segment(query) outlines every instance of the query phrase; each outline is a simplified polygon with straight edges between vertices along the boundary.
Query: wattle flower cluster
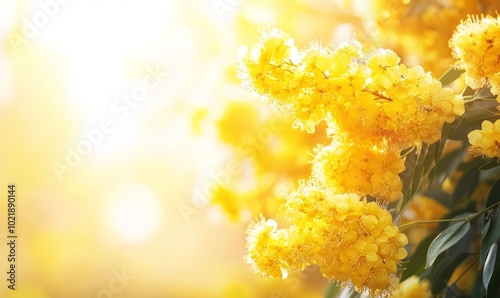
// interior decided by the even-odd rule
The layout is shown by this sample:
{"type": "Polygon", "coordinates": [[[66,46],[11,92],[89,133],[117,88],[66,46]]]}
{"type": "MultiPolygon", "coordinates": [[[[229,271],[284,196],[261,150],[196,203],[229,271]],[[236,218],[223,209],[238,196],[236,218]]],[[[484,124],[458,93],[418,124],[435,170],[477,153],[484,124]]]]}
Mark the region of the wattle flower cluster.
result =
{"type": "Polygon", "coordinates": [[[352,283],[358,291],[367,291],[376,296],[386,295],[394,290],[400,262],[408,255],[404,247],[409,241],[399,230],[388,211],[375,202],[369,202],[368,198],[374,198],[376,202],[395,201],[402,197],[402,184],[399,174],[406,169],[400,151],[411,146],[440,140],[442,127],[464,113],[464,101],[418,66],[410,68],[400,63],[400,59],[393,51],[384,49],[365,49],[356,41],[326,47],[316,44],[302,51],[297,50],[291,37],[277,29],[263,32],[260,42],[249,51],[243,48],[239,62],[239,74],[246,88],[266,101],[286,111],[293,117],[293,126],[312,133],[320,121],[326,122],[331,144],[316,147],[312,174],[308,182],[301,181],[297,190],[288,195],[284,207],[291,227],[279,230],[275,221],[263,218],[249,227],[247,240],[248,252],[245,260],[264,276],[285,278],[290,270],[303,269],[307,266],[317,263],[326,279],[343,284],[352,283]]]}
{"type": "Polygon", "coordinates": [[[334,46],[323,46],[315,44],[301,52],[294,46],[294,42],[289,35],[275,29],[263,33],[259,44],[249,51],[245,47],[240,54],[240,77],[247,88],[269,102],[291,112],[294,118],[294,126],[312,133],[317,123],[324,120],[357,141],[376,144],[385,139],[394,146],[402,149],[420,142],[431,143],[439,139],[442,126],[446,122],[452,122],[456,116],[464,113],[463,101],[448,88],[443,88],[440,82],[434,79],[419,66],[410,68],[400,63],[400,59],[393,51],[384,49],[368,49],[368,53],[364,53],[361,44],[355,41],[334,46]]]}
{"type": "Polygon", "coordinates": [[[247,240],[248,254],[245,259],[259,273],[267,277],[286,278],[289,271],[301,269],[316,263],[325,277],[331,281],[341,284],[351,283],[359,291],[367,290],[373,295],[385,295],[393,290],[397,279],[396,275],[401,261],[408,255],[404,247],[408,242],[408,238],[392,223],[392,217],[389,212],[374,202],[369,202],[355,194],[336,194],[327,188],[316,186],[302,182],[297,190],[287,196],[286,213],[291,226],[285,229],[278,229],[275,221],[262,218],[249,227],[247,240]]]}
{"type": "Polygon", "coordinates": [[[312,175],[317,181],[334,189],[340,193],[352,192],[362,196],[369,195],[382,200],[395,201],[401,197],[402,184],[399,174],[405,169],[404,162],[400,157],[399,150],[387,146],[377,146],[355,143],[343,142],[339,142],[334,139],[332,143],[328,146],[318,146],[315,150],[315,157],[313,161],[313,168],[312,175]]]}
{"type": "Polygon", "coordinates": [[[492,94],[496,95],[500,94],[500,16],[495,17],[489,16],[470,16],[458,25],[454,34],[449,42],[453,55],[456,60],[456,67],[465,70],[467,84],[474,89],[478,89],[488,84],[490,85],[492,94]]]}
{"type": "MultiPolygon", "coordinates": [[[[480,16],[470,16],[458,26],[449,43],[456,61],[456,67],[465,70],[466,83],[473,89],[478,89],[484,87],[490,87],[490,92],[494,95],[500,95],[500,16],[494,17],[488,15],[479,17],[480,16]]],[[[494,123],[484,120],[481,129],[472,131],[468,135],[468,139],[471,144],[470,151],[475,155],[482,155],[488,157],[500,157],[500,121],[498,120],[494,123]]],[[[498,96],[496,101],[500,102],[500,96],[498,96]]]]}

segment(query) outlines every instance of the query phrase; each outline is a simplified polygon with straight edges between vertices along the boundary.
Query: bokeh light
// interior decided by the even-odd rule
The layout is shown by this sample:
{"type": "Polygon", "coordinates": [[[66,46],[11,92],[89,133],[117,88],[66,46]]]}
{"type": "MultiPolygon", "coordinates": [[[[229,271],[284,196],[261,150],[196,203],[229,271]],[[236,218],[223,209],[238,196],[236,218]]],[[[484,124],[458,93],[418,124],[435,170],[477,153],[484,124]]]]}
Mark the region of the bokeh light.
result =
{"type": "Polygon", "coordinates": [[[148,188],[140,185],[127,185],[115,190],[108,199],[109,200],[103,214],[106,223],[112,231],[123,240],[131,242],[141,242],[153,236],[160,224],[161,216],[160,212],[161,208],[158,197],[148,188]]]}

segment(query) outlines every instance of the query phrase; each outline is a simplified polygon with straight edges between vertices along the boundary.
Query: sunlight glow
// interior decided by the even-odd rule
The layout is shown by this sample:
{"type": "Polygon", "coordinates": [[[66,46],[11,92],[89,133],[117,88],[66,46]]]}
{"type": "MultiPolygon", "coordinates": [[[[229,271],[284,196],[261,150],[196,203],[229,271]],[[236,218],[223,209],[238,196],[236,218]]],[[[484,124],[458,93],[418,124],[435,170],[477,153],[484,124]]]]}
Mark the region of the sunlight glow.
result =
{"type": "Polygon", "coordinates": [[[114,0],[103,2],[74,2],[62,8],[57,17],[50,20],[50,24],[40,33],[40,41],[48,44],[61,54],[67,62],[69,98],[80,112],[91,114],[98,110],[105,110],[110,99],[127,86],[127,82],[133,79],[125,70],[131,67],[141,68],[142,64],[151,63],[151,60],[160,60],[164,54],[159,41],[171,25],[170,21],[173,9],[173,1],[146,1],[148,5],[141,1],[135,0],[126,2],[114,0]]]}
{"type": "Polygon", "coordinates": [[[155,193],[149,188],[143,185],[134,184],[123,187],[119,187],[108,199],[104,214],[108,227],[118,236],[123,240],[127,242],[142,242],[153,236],[158,229],[160,225],[162,215],[160,209],[159,199],[155,193]]]}

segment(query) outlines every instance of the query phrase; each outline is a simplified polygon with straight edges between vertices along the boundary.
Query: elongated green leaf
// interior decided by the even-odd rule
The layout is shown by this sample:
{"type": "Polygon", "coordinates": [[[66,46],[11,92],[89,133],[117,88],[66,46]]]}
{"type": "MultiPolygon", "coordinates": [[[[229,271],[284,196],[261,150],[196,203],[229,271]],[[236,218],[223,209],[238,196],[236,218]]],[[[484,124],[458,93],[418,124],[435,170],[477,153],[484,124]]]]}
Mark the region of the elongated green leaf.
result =
{"type": "Polygon", "coordinates": [[[455,126],[455,125],[458,126],[461,118],[457,119],[452,123],[445,123],[441,131],[441,138],[439,142],[439,145],[435,160],[436,164],[437,164],[440,159],[445,146],[449,135],[455,126]]]}
{"type": "Polygon", "coordinates": [[[456,140],[467,140],[467,135],[473,130],[481,128],[481,124],[484,120],[488,120],[492,121],[500,118],[497,113],[497,108],[498,104],[496,101],[488,100],[477,100],[466,104],[466,111],[457,125],[453,127],[453,131],[449,135],[449,139],[456,140]]]}
{"type": "Polygon", "coordinates": [[[480,167],[480,170],[483,171],[495,168],[495,167],[500,166],[500,162],[499,162],[498,158],[494,158],[489,161],[489,162],[485,164],[480,167]]]}
{"type": "Polygon", "coordinates": [[[500,291],[500,283],[495,281],[500,280],[500,264],[496,263],[494,268],[493,271],[490,281],[492,280],[496,282],[490,282],[488,285],[486,293],[486,297],[499,297],[500,291]]]}
{"type": "Polygon", "coordinates": [[[488,182],[489,182],[498,178],[499,176],[500,178],[500,167],[492,167],[492,168],[484,170],[481,171],[481,181],[488,182]]]}
{"type": "Polygon", "coordinates": [[[497,180],[490,190],[488,196],[486,203],[487,201],[485,208],[487,208],[491,206],[500,201],[500,180],[497,180]]]}
{"type": "Polygon", "coordinates": [[[332,284],[327,288],[327,294],[326,292],[325,298],[333,298],[338,297],[342,290],[338,285],[332,284]]]}
{"type": "Polygon", "coordinates": [[[426,156],[429,150],[429,146],[427,145],[423,145],[420,153],[417,160],[417,163],[413,171],[413,175],[411,183],[411,193],[410,197],[411,197],[418,191],[422,178],[424,174],[425,166],[426,156]]]}
{"type": "Polygon", "coordinates": [[[480,253],[480,266],[481,268],[484,264],[488,251],[493,244],[497,242],[500,238],[500,215],[498,210],[495,215],[490,218],[485,225],[483,229],[483,233],[482,237],[483,239],[481,248],[480,253]]]}
{"type": "Polygon", "coordinates": [[[489,249],[484,266],[482,277],[484,287],[487,289],[492,276],[494,271],[495,264],[498,246],[499,245],[495,242],[489,249]]]}
{"type": "Polygon", "coordinates": [[[476,94],[476,90],[473,89],[469,86],[468,86],[463,90],[462,95],[462,97],[466,98],[470,98],[474,96],[476,94]]]}
{"type": "Polygon", "coordinates": [[[423,164],[424,168],[423,172],[425,175],[434,164],[435,166],[435,158],[437,154],[439,147],[439,142],[435,142],[434,144],[430,145],[425,157],[424,160],[423,164]]]}
{"type": "Polygon", "coordinates": [[[433,240],[436,236],[436,234],[431,234],[426,237],[420,242],[410,258],[409,257],[409,262],[405,265],[405,269],[402,274],[401,282],[414,275],[420,276],[425,269],[425,262],[426,256],[429,246],[433,240]]]}
{"type": "Polygon", "coordinates": [[[449,70],[445,72],[445,74],[438,80],[443,84],[441,85],[445,86],[451,83],[460,77],[461,74],[464,73],[464,70],[459,69],[455,68],[450,68],[449,70]]]}
{"type": "Polygon", "coordinates": [[[452,195],[451,200],[452,205],[455,206],[459,205],[462,200],[470,197],[475,190],[478,184],[480,176],[480,171],[477,167],[473,167],[465,173],[459,180],[455,189],[452,195]]]}
{"type": "Polygon", "coordinates": [[[470,297],[485,297],[486,295],[486,291],[483,285],[482,280],[482,275],[478,273],[476,277],[470,293],[470,297]]]}
{"type": "Polygon", "coordinates": [[[477,99],[484,100],[496,100],[496,96],[492,94],[490,88],[485,86],[485,87],[480,88],[477,92],[474,97],[477,101],[477,99]]]}
{"type": "Polygon", "coordinates": [[[453,224],[446,229],[437,236],[430,245],[427,253],[426,264],[425,268],[431,267],[437,257],[443,252],[455,244],[467,233],[470,228],[470,222],[466,221],[453,224]]]}
{"type": "Polygon", "coordinates": [[[461,291],[457,284],[458,283],[453,283],[452,285],[447,287],[446,292],[444,298],[455,298],[460,297],[461,291]]]}
{"type": "Polygon", "coordinates": [[[408,203],[412,196],[411,190],[412,182],[414,174],[414,170],[418,163],[418,160],[420,156],[421,152],[417,152],[417,150],[412,150],[414,151],[409,151],[405,159],[405,170],[399,175],[402,180],[403,184],[403,191],[402,189],[404,195],[403,200],[399,200],[397,208],[398,212],[404,209],[405,205],[408,203]]]}
{"type": "Polygon", "coordinates": [[[445,258],[444,255],[439,257],[434,265],[426,270],[422,276],[426,278],[430,281],[432,293],[436,295],[442,291],[447,286],[447,282],[455,269],[470,255],[466,253],[460,254],[448,254],[445,258]]]}
{"type": "Polygon", "coordinates": [[[435,181],[440,187],[447,177],[449,177],[453,173],[460,163],[467,152],[466,146],[463,147],[448,153],[443,157],[439,161],[436,166],[435,181]]]}

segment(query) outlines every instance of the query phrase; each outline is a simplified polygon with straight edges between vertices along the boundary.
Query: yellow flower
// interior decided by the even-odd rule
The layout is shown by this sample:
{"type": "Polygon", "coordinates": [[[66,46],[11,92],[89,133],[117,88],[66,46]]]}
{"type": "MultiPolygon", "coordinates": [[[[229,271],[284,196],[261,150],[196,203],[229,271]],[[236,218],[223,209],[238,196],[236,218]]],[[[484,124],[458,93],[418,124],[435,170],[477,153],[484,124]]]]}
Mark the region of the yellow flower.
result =
{"type": "Polygon", "coordinates": [[[294,120],[293,126],[311,133],[315,131],[315,126],[322,120],[335,127],[338,133],[344,133],[361,142],[380,143],[385,140],[401,149],[421,142],[432,143],[439,139],[442,126],[446,122],[452,122],[456,116],[464,113],[463,100],[459,97],[455,97],[451,89],[444,88],[419,66],[409,68],[399,63],[400,59],[393,51],[385,49],[363,49],[362,45],[356,41],[336,46],[315,44],[298,54],[288,34],[275,30],[263,34],[259,44],[253,47],[250,54],[244,52],[239,61],[240,76],[248,89],[270,103],[290,112],[294,120]],[[364,55],[363,50],[370,53],[364,55]]]}
{"type": "Polygon", "coordinates": [[[495,95],[499,94],[500,57],[500,17],[482,16],[472,15],[458,25],[449,43],[452,50],[453,55],[456,60],[456,67],[465,70],[466,78],[466,83],[471,87],[475,89],[482,88],[488,81],[491,86],[491,92],[495,95]]]}
{"type": "Polygon", "coordinates": [[[408,278],[399,284],[398,285],[394,293],[393,298],[428,298],[432,297],[432,293],[430,288],[430,284],[428,280],[420,280],[419,277],[414,275],[408,278]]]}
{"type": "Polygon", "coordinates": [[[338,141],[334,141],[331,145],[323,147],[320,146],[315,149],[315,157],[313,161],[313,177],[322,183],[337,190],[342,193],[356,193],[363,196],[370,195],[383,200],[395,201],[401,197],[402,184],[399,174],[405,169],[404,162],[400,157],[399,150],[386,146],[376,147],[372,145],[338,141]]]}
{"type": "Polygon", "coordinates": [[[301,182],[298,188],[287,196],[287,202],[284,206],[291,224],[290,228],[278,230],[274,221],[261,219],[249,227],[247,241],[248,253],[245,260],[258,272],[267,277],[284,277],[289,271],[300,269],[316,263],[325,277],[330,280],[341,283],[352,283],[358,291],[367,291],[374,295],[381,295],[389,293],[393,290],[393,283],[401,260],[406,257],[405,246],[408,240],[392,222],[392,218],[389,212],[378,205],[354,194],[337,194],[327,187],[317,186],[310,182],[301,182]]]}
{"type": "Polygon", "coordinates": [[[251,264],[254,270],[266,276],[278,278],[286,278],[287,274],[282,261],[280,261],[280,253],[283,248],[283,241],[286,236],[284,231],[277,231],[277,224],[274,220],[262,218],[249,227],[249,232],[247,237],[248,249],[248,254],[246,257],[246,261],[251,264]]]}
{"type": "Polygon", "coordinates": [[[408,243],[407,237],[403,234],[399,233],[399,229],[394,226],[386,226],[382,234],[376,240],[377,244],[380,248],[380,253],[384,256],[389,255],[387,256],[396,255],[400,259],[406,258],[407,254],[406,250],[402,248],[408,243]]]}
{"type": "Polygon", "coordinates": [[[227,104],[221,117],[217,121],[217,126],[219,134],[219,139],[224,142],[234,146],[238,146],[251,136],[253,136],[258,129],[261,123],[259,123],[259,111],[258,106],[248,101],[232,101],[227,104]]]}
{"type": "Polygon", "coordinates": [[[471,153],[475,155],[483,155],[487,157],[500,157],[500,120],[497,120],[493,123],[485,119],[482,123],[481,130],[475,130],[471,131],[468,135],[468,139],[472,146],[470,148],[471,153]]]}

